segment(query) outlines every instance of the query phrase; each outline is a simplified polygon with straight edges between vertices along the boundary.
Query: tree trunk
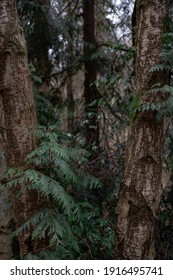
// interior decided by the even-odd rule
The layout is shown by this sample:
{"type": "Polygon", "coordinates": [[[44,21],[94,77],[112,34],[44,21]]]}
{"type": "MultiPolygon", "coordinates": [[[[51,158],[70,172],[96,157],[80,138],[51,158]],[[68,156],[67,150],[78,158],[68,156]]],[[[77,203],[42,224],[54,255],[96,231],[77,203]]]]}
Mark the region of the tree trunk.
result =
{"type": "Polygon", "coordinates": [[[70,68],[68,71],[67,88],[67,114],[68,118],[67,123],[67,128],[68,132],[73,132],[74,130],[74,120],[75,104],[73,90],[73,80],[70,68]]]}
{"type": "MultiPolygon", "coordinates": [[[[74,69],[72,69],[73,62],[74,58],[74,35],[70,26],[68,29],[68,39],[67,52],[66,50],[67,56],[67,69],[68,67],[67,74],[67,78],[66,82],[67,86],[66,91],[67,89],[67,118],[68,116],[67,125],[67,131],[73,133],[75,126],[74,119],[75,109],[74,90],[73,81],[74,69]]],[[[73,9],[70,4],[67,10],[69,17],[72,16],[73,12],[73,9]]]]}
{"type": "MultiPolygon", "coordinates": [[[[156,120],[156,111],[148,110],[150,111],[137,112],[136,117],[132,124],[127,146],[124,176],[122,180],[116,212],[117,216],[116,235],[117,233],[117,242],[115,254],[115,259],[155,259],[155,244],[156,220],[159,209],[159,205],[162,193],[161,177],[162,173],[163,153],[164,143],[168,122],[165,118],[158,123],[156,120]]],[[[168,13],[168,0],[151,0],[147,1],[143,0],[136,3],[137,22],[136,49],[136,95],[140,97],[141,104],[154,102],[163,98],[159,93],[156,95],[146,93],[153,85],[159,82],[161,85],[169,83],[169,74],[165,71],[159,72],[152,74],[149,72],[150,68],[159,63],[159,56],[162,46],[161,40],[164,29],[164,20],[168,13]]]]}
{"type": "MultiPolygon", "coordinates": [[[[45,36],[45,27],[39,34],[41,41],[39,45],[40,48],[39,49],[37,53],[37,58],[36,56],[38,67],[37,71],[38,70],[41,76],[41,77],[45,77],[49,75],[51,71],[52,65],[49,58],[48,52],[50,47],[50,43],[45,36]]],[[[35,25],[38,25],[40,28],[41,30],[41,27],[47,24],[48,26],[48,18],[47,20],[46,16],[50,15],[50,11],[51,5],[50,0],[40,0],[37,2],[41,5],[40,6],[41,11],[39,11],[39,18],[35,19],[35,25]]],[[[34,16],[35,18],[37,15],[37,10],[34,16]]],[[[49,31],[47,30],[46,30],[47,32],[49,31]]],[[[43,87],[44,89],[44,84],[43,87]]]]}
{"type": "Polygon", "coordinates": [[[42,79],[42,83],[40,87],[39,85],[39,93],[45,96],[48,93],[50,85],[49,79],[47,78],[50,74],[52,69],[52,64],[50,60],[48,52],[50,48],[50,42],[44,32],[49,33],[50,31],[45,26],[50,24],[48,20],[50,16],[50,11],[51,5],[50,0],[39,0],[38,2],[40,6],[39,15],[39,17],[37,9],[33,15],[31,20],[34,21],[35,27],[33,28],[40,28],[39,37],[40,35],[40,37],[35,47],[37,48],[36,57],[31,59],[34,61],[35,59],[36,64],[36,68],[38,73],[41,77],[42,79]]]}
{"type": "MultiPolygon", "coordinates": [[[[3,138],[6,162],[7,167],[20,166],[24,166],[24,160],[27,154],[36,147],[31,127],[37,125],[37,121],[35,107],[30,80],[30,74],[28,70],[26,46],[22,30],[19,23],[15,4],[15,0],[2,0],[0,3],[0,95],[0,108],[2,108],[1,114],[0,127],[3,138]]],[[[12,190],[13,202],[13,214],[16,226],[18,227],[22,224],[40,208],[43,202],[37,193],[26,191],[21,192],[20,196],[16,197],[16,194],[12,190]]],[[[31,232],[24,233],[19,237],[20,253],[21,257],[30,252],[38,250],[44,247],[44,243],[37,240],[31,240],[31,232]]],[[[24,186],[18,186],[19,191],[24,186]]]]}
{"type": "Polygon", "coordinates": [[[89,106],[92,102],[97,100],[99,98],[99,94],[97,89],[95,85],[93,84],[96,80],[97,76],[96,65],[96,59],[94,59],[94,55],[96,51],[95,41],[94,24],[94,0],[83,0],[83,14],[84,24],[83,28],[84,36],[84,49],[85,71],[84,94],[85,99],[86,115],[86,144],[89,151],[95,146],[96,148],[96,152],[93,152],[93,158],[96,156],[99,145],[99,124],[97,119],[98,117],[98,108],[97,104],[89,106]]]}
{"type": "MultiPolygon", "coordinates": [[[[11,215],[10,211],[7,211],[8,199],[8,193],[6,192],[0,194],[0,260],[7,260],[11,258],[13,254],[12,249],[12,242],[10,238],[9,238],[11,223],[11,215]]],[[[0,177],[6,170],[6,160],[4,156],[3,142],[1,138],[0,149],[0,177]]],[[[0,111],[0,116],[2,116],[2,107],[0,111]]],[[[0,118],[1,120],[3,119],[1,118],[0,118]]],[[[0,184],[1,186],[1,182],[0,184]]]]}

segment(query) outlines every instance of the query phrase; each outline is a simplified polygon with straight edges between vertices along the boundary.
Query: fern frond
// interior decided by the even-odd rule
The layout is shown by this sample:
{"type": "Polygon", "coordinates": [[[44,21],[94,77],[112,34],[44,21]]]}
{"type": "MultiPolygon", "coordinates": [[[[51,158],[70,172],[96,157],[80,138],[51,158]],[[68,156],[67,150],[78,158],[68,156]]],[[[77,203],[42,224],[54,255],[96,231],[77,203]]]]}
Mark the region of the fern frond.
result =
{"type": "Polygon", "coordinates": [[[31,152],[26,158],[26,162],[29,163],[33,163],[39,158],[40,165],[41,164],[46,164],[50,163],[52,154],[55,157],[59,157],[64,160],[69,161],[69,154],[66,148],[63,148],[62,146],[55,142],[47,142],[47,141],[41,143],[38,148],[31,152]]]}
{"type": "Polygon", "coordinates": [[[165,85],[158,87],[158,85],[153,85],[153,87],[146,92],[149,93],[155,94],[160,93],[167,93],[173,95],[173,87],[169,85],[165,85]]]}
{"type": "Polygon", "coordinates": [[[154,111],[159,111],[163,106],[164,102],[154,102],[156,103],[152,102],[154,103],[149,103],[141,104],[139,108],[138,107],[138,111],[142,111],[142,112],[151,110],[154,111]]]}
{"type": "MultiPolygon", "coordinates": [[[[98,179],[86,172],[86,165],[88,161],[88,155],[87,150],[71,147],[67,138],[62,144],[63,137],[58,133],[54,127],[45,128],[41,126],[36,132],[38,143],[38,147],[27,156],[24,168],[10,168],[4,176],[5,183],[3,188],[13,188],[18,195],[26,191],[30,190],[34,191],[48,200],[48,207],[37,212],[31,217],[14,232],[13,236],[21,235],[25,232],[29,232],[32,236],[32,239],[43,239],[48,236],[50,245],[50,249],[44,250],[35,254],[28,254],[27,259],[50,259],[53,255],[61,259],[73,259],[77,255],[81,255],[80,251],[83,243],[88,242],[92,244],[98,233],[98,229],[94,231],[91,240],[83,241],[83,236],[87,230],[86,225],[89,222],[94,223],[95,217],[95,208],[93,211],[93,206],[82,198],[79,199],[80,195],[75,196],[76,192],[81,193],[81,197],[93,189],[101,188],[101,184],[98,179]]],[[[99,236],[98,240],[102,241],[99,236]]]]}
{"type": "Polygon", "coordinates": [[[100,180],[88,173],[84,173],[86,174],[83,176],[81,176],[80,180],[80,184],[82,184],[84,188],[92,190],[93,189],[97,189],[102,187],[100,180]]]}
{"type": "Polygon", "coordinates": [[[156,72],[163,71],[164,70],[171,71],[173,68],[171,65],[167,65],[166,63],[161,63],[163,64],[158,64],[152,67],[149,72],[153,73],[156,72]]]}

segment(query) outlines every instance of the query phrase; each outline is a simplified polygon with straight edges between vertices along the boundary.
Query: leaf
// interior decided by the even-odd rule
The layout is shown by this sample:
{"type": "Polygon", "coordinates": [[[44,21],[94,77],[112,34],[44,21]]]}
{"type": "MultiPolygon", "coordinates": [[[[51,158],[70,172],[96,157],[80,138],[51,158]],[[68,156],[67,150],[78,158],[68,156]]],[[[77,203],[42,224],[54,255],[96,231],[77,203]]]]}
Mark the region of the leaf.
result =
{"type": "Polygon", "coordinates": [[[38,84],[42,84],[42,80],[41,77],[34,75],[33,74],[33,79],[34,81],[40,83],[38,84]]]}
{"type": "Polygon", "coordinates": [[[171,71],[172,70],[172,66],[165,64],[160,64],[156,65],[149,70],[149,72],[154,73],[152,72],[157,72],[165,70],[171,71]]]}

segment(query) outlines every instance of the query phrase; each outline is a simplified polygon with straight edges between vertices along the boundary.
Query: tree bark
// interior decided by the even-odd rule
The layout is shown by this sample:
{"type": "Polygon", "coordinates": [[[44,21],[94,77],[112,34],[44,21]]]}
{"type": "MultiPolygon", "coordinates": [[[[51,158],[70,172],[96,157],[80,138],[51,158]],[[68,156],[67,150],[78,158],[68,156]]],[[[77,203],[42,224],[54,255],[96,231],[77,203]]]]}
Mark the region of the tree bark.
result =
{"type": "MultiPolygon", "coordinates": [[[[0,109],[2,107],[0,123],[0,128],[3,139],[3,145],[5,153],[6,163],[7,168],[10,167],[24,166],[24,160],[27,154],[36,147],[35,141],[31,127],[37,125],[37,120],[35,107],[30,80],[30,74],[28,70],[26,45],[22,30],[19,23],[15,4],[15,0],[2,0],[0,3],[0,109]]],[[[12,191],[13,203],[13,215],[17,228],[21,225],[38,210],[42,206],[43,202],[38,193],[27,191],[21,192],[20,196],[16,197],[16,193],[17,189],[25,188],[25,186],[19,186],[12,191]]],[[[37,240],[31,240],[31,232],[27,232],[18,237],[20,248],[20,256],[22,257],[31,251],[39,250],[45,245],[45,241],[41,242],[37,240]]]]}
{"type": "MultiPolygon", "coordinates": [[[[0,260],[7,260],[11,258],[13,254],[12,246],[12,242],[10,238],[9,237],[11,225],[11,214],[7,207],[8,203],[8,192],[5,192],[0,194],[0,260]]],[[[6,162],[6,160],[4,156],[3,142],[1,138],[0,145],[0,156],[1,154],[0,163],[0,176],[5,172],[7,167],[6,162]]],[[[0,112],[0,114],[1,116],[2,114],[0,112]]],[[[2,113],[2,110],[0,110],[1,111],[2,113]]],[[[1,182],[0,184],[1,186],[1,182]]]]}
{"type": "MultiPolygon", "coordinates": [[[[90,152],[94,145],[98,150],[99,144],[99,127],[98,118],[98,108],[97,104],[90,106],[91,103],[99,98],[99,93],[96,87],[93,83],[95,82],[97,78],[96,59],[94,59],[94,55],[96,51],[95,33],[94,28],[94,0],[83,0],[83,16],[84,24],[83,28],[84,40],[84,49],[85,71],[84,94],[85,99],[86,115],[86,143],[87,147],[90,152]]],[[[93,159],[97,153],[93,153],[93,159]]]]}
{"type": "MultiPolygon", "coordinates": [[[[122,180],[116,212],[117,218],[116,231],[117,237],[117,241],[115,253],[115,259],[155,259],[155,244],[156,222],[162,192],[161,177],[162,173],[163,153],[164,143],[168,122],[165,117],[158,123],[156,120],[156,111],[148,110],[150,111],[137,112],[136,117],[132,124],[127,146],[124,176],[122,180]]],[[[146,93],[153,85],[159,82],[161,85],[169,83],[169,74],[165,71],[152,74],[149,71],[152,67],[160,62],[159,54],[162,47],[162,35],[164,28],[164,20],[168,13],[168,0],[143,0],[136,3],[137,26],[136,42],[136,95],[140,97],[141,104],[149,103],[164,99],[159,93],[156,95],[146,93]]]]}

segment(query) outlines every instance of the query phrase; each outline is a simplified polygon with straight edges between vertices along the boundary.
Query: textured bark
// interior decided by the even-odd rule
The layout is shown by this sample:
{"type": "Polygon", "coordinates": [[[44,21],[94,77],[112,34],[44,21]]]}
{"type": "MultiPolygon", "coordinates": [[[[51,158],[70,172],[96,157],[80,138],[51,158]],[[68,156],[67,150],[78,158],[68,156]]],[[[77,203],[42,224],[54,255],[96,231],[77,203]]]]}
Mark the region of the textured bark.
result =
{"type": "MultiPolygon", "coordinates": [[[[37,121],[35,108],[30,81],[30,75],[27,64],[27,55],[26,46],[22,30],[19,23],[15,5],[15,0],[2,0],[0,3],[0,109],[2,107],[0,123],[0,128],[3,138],[6,162],[7,167],[19,166],[23,166],[26,155],[35,148],[35,142],[31,127],[36,125],[37,121]]],[[[15,223],[17,227],[22,224],[41,207],[42,201],[37,193],[28,191],[22,192],[20,196],[16,197],[16,194],[12,190],[13,202],[13,210],[15,223]]],[[[39,250],[45,244],[35,240],[31,242],[31,233],[28,232],[19,237],[20,253],[21,257],[31,251],[39,250]]],[[[26,186],[19,186],[14,191],[20,190],[20,188],[26,186]]]]}
{"type": "MultiPolygon", "coordinates": [[[[8,194],[9,193],[5,192],[4,193],[0,195],[0,260],[7,260],[11,258],[13,254],[12,249],[12,243],[10,237],[9,239],[10,230],[11,222],[10,224],[11,218],[11,214],[7,207],[8,203],[8,194]]],[[[1,175],[5,172],[6,168],[6,160],[3,156],[4,151],[3,147],[3,143],[1,140],[0,147],[0,156],[1,154],[0,163],[0,175],[1,175]]],[[[1,112],[0,114],[1,116],[1,112]]]]}
{"type": "MultiPolygon", "coordinates": [[[[155,255],[155,243],[156,221],[160,201],[162,193],[161,177],[162,169],[164,141],[167,128],[167,120],[163,119],[160,123],[156,122],[156,112],[150,110],[137,113],[136,118],[131,127],[128,143],[124,174],[120,190],[118,203],[116,211],[117,217],[117,223],[116,227],[117,241],[115,256],[116,259],[154,259],[155,255]]],[[[156,97],[161,100],[163,97],[157,93],[157,95],[147,94],[146,91],[155,83],[167,84],[169,81],[169,73],[164,72],[153,74],[149,73],[150,68],[159,63],[159,55],[162,46],[161,39],[162,33],[164,29],[164,19],[168,14],[168,0],[142,0],[136,2],[137,24],[136,47],[136,95],[140,96],[142,104],[156,101],[156,97]]]]}
{"type": "Polygon", "coordinates": [[[93,82],[96,81],[97,76],[96,65],[96,60],[92,57],[96,51],[95,41],[94,22],[94,0],[83,0],[83,13],[84,25],[83,29],[84,35],[84,49],[85,69],[85,73],[84,92],[86,111],[86,144],[89,150],[93,146],[99,147],[99,126],[97,118],[97,114],[98,110],[97,105],[89,106],[92,102],[99,98],[99,94],[97,89],[93,82]]]}

